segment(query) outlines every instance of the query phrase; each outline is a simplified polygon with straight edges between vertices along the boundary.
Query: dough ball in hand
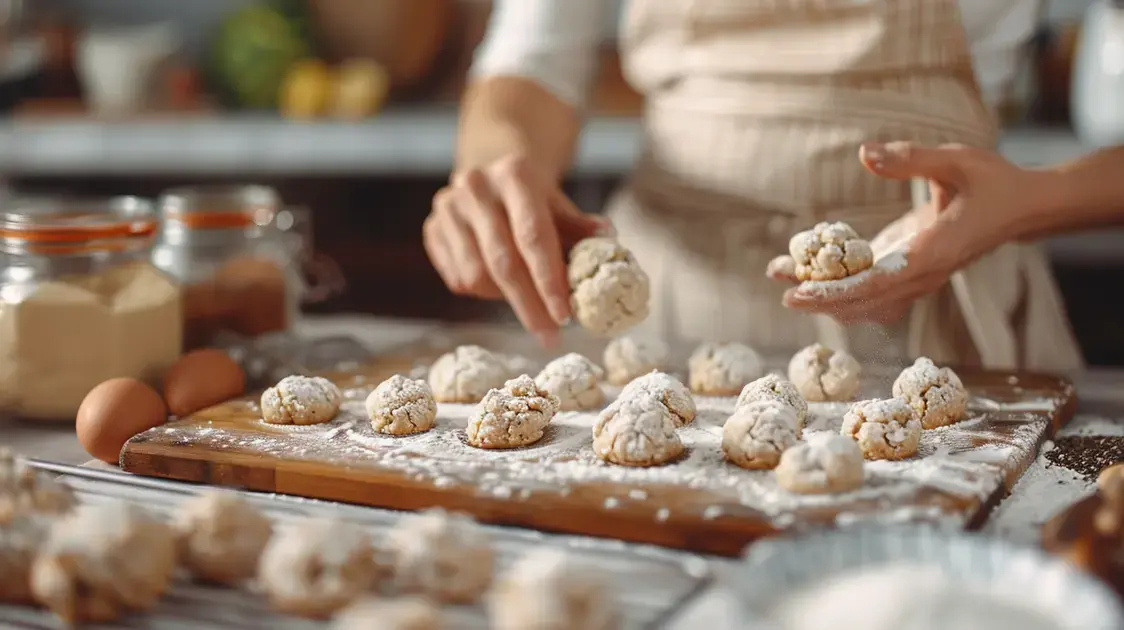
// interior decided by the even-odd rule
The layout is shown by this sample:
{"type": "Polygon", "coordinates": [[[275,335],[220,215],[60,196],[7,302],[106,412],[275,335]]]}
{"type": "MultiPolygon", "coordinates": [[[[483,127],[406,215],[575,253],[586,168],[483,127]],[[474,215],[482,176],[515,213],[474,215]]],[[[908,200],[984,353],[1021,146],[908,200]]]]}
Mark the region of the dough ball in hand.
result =
{"type": "Polygon", "coordinates": [[[704,343],[697,348],[688,360],[690,390],[698,394],[713,396],[737,396],[744,387],[764,374],[764,367],[758,354],[750,347],[740,343],[704,343]]]}
{"type": "Polygon", "coordinates": [[[439,357],[429,369],[428,381],[436,401],[448,403],[478,403],[489,390],[502,387],[506,380],[513,377],[510,357],[495,354],[482,347],[474,345],[463,345],[439,357]]]}
{"type": "Polygon", "coordinates": [[[882,400],[873,399],[854,403],[844,417],[840,434],[856,441],[863,453],[865,458],[871,460],[898,460],[910,457],[916,454],[920,441],[922,426],[912,408],[901,397],[882,400]]]}
{"type": "Polygon", "coordinates": [[[27,462],[8,449],[0,448],[0,522],[4,522],[17,516],[37,514],[48,515],[59,515],[70,511],[75,504],[75,499],[69,487],[56,480],[49,474],[31,467],[27,462]]]}
{"type": "Polygon", "coordinates": [[[652,371],[635,379],[623,388],[618,398],[654,397],[665,406],[679,427],[688,425],[695,419],[697,412],[696,404],[688,388],[673,376],[662,372],[652,371]]]}
{"type": "Polygon", "coordinates": [[[840,280],[871,268],[873,264],[873,253],[869,243],[860,237],[848,224],[841,222],[823,222],[815,225],[812,229],[797,234],[792,237],[789,244],[790,254],[795,262],[795,277],[801,281],[827,281],[840,280]]]}
{"type": "Polygon", "coordinates": [[[809,436],[806,440],[784,451],[776,468],[777,484],[787,491],[800,494],[820,494],[843,493],[856,490],[862,486],[864,475],[864,463],[862,451],[853,439],[832,433],[818,433],[809,436]]]}
{"type": "Polygon", "coordinates": [[[409,598],[389,599],[367,598],[359,601],[345,609],[335,616],[332,626],[333,630],[439,630],[443,629],[440,610],[424,598],[410,597],[409,598]]]}
{"type": "Polygon", "coordinates": [[[356,525],[333,519],[323,518],[309,520],[274,535],[266,546],[259,563],[259,579],[271,603],[278,611],[309,618],[325,618],[353,602],[370,588],[377,575],[373,546],[367,534],[356,525]]]}
{"type": "Polygon", "coordinates": [[[794,354],[788,365],[788,378],[797,388],[804,399],[809,402],[835,402],[852,400],[861,387],[861,367],[858,361],[846,352],[833,350],[816,342],[794,354]]]}
{"type": "Polygon", "coordinates": [[[262,553],[272,534],[272,522],[250,503],[235,493],[223,491],[209,491],[185,501],[181,506],[173,523],[178,543],[180,563],[196,577],[202,580],[222,584],[235,585],[254,576],[262,553]]]}
{"type": "Polygon", "coordinates": [[[331,421],[338,413],[342,400],[342,395],[337,385],[322,377],[311,377],[300,375],[292,375],[281,379],[276,385],[265,390],[261,397],[261,409],[265,423],[284,425],[313,425],[331,421]]]}
{"type": "Polygon", "coordinates": [[[48,538],[53,520],[50,516],[39,514],[18,514],[0,521],[0,603],[18,604],[20,605],[32,603],[31,576],[32,566],[40,548],[48,538]]]}
{"type": "Polygon", "coordinates": [[[537,385],[527,374],[505,382],[503,388],[490,390],[480,403],[478,410],[470,417],[466,430],[467,441],[471,446],[488,449],[498,449],[515,448],[530,445],[541,439],[546,428],[558,410],[560,402],[557,397],[537,385]]]}
{"type": "Polygon", "coordinates": [[[545,548],[529,552],[514,563],[498,582],[489,597],[488,607],[494,630],[615,630],[620,627],[620,616],[613,593],[601,579],[602,571],[581,565],[559,550],[545,548]]]}
{"type": "Polygon", "coordinates": [[[795,411],[789,406],[781,402],[764,400],[754,402],[738,407],[725,423],[723,427],[721,447],[727,459],[739,467],[750,469],[771,469],[776,467],[783,452],[797,444],[801,434],[801,429],[795,411]]]}
{"type": "Polygon", "coordinates": [[[637,378],[653,371],[666,371],[670,352],[668,345],[661,341],[627,336],[623,336],[611,340],[605,349],[603,359],[609,382],[614,385],[624,385],[637,378]]]}
{"type": "Polygon", "coordinates": [[[648,316],[650,292],[648,277],[638,264],[631,252],[613,238],[593,237],[581,241],[571,250],[568,268],[568,277],[571,290],[571,305],[577,321],[586,329],[598,335],[607,336],[618,334],[637,325],[648,316]]]}
{"type": "Polygon", "coordinates": [[[55,523],[32,568],[31,585],[35,600],[69,623],[110,621],[125,613],[147,609],[154,605],[167,588],[176,565],[176,546],[172,529],[135,505],[121,502],[80,505],[74,512],[55,523]]]}
{"type": "Polygon", "coordinates": [[[620,397],[600,414],[593,428],[593,451],[604,460],[618,465],[644,467],[663,464],[681,455],[684,447],[676,431],[680,425],[661,400],[655,396],[642,394],[620,397]]]}
{"type": "Polygon", "coordinates": [[[422,595],[447,603],[468,604],[476,602],[492,582],[494,555],[487,533],[471,518],[462,514],[449,513],[439,508],[404,517],[388,535],[384,549],[385,563],[391,572],[394,587],[397,592],[422,595]]]}
{"type": "Polygon", "coordinates": [[[600,408],[604,401],[604,395],[601,388],[600,382],[604,375],[603,369],[587,358],[577,353],[569,353],[548,363],[535,379],[537,386],[557,396],[560,402],[559,411],[587,410],[600,408]]]}
{"type": "Polygon", "coordinates": [[[744,386],[739,395],[735,407],[739,408],[748,404],[761,401],[776,401],[792,408],[797,417],[799,428],[805,426],[808,409],[808,404],[801,395],[798,388],[790,381],[776,374],[768,374],[744,386]]]}
{"type": "Polygon", "coordinates": [[[913,365],[903,370],[893,384],[892,395],[905,399],[917,414],[924,429],[931,429],[959,422],[964,416],[967,406],[969,396],[959,377],[952,369],[945,367],[938,367],[927,356],[916,359],[913,365]]]}
{"type": "Polygon", "coordinates": [[[430,387],[424,380],[417,380],[396,374],[379,384],[365,400],[365,409],[375,432],[391,435],[408,435],[428,431],[436,425],[437,405],[430,387]]]}

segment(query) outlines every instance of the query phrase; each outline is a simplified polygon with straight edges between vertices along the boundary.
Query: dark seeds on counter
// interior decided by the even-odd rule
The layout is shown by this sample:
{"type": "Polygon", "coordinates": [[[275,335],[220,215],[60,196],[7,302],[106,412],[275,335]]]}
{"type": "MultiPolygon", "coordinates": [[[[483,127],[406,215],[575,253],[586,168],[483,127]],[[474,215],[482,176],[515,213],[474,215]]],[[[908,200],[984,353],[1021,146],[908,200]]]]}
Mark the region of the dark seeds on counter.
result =
{"type": "Polygon", "coordinates": [[[1103,468],[1124,461],[1124,437],[1099,436],[1095,437],[1077,436],[1056,439],[1054,448],[1045,454],[1046,459],[1053,464],[1067,468],[1083,476],[1090,481],[1095,480],[1103,468]]]}

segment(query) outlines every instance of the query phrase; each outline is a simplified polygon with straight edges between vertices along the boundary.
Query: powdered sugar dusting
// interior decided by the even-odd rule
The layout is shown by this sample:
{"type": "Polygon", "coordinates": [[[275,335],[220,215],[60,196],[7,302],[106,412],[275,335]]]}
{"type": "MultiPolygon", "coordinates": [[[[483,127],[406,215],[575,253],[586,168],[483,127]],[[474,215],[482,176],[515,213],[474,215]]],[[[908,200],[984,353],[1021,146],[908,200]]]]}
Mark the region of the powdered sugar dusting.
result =
{"type": "Polygon", "coordinates": [[[887,253],[875,261],[871,268],[838,280],[820,281],[807,281],[799,285],[798,289],[802,294],[814,296],[830,296],[846,292],[871,280],[872,276],[883,273],[897,273],[903,271],[908,263],[908,251],[899,249],[887,253]]]}

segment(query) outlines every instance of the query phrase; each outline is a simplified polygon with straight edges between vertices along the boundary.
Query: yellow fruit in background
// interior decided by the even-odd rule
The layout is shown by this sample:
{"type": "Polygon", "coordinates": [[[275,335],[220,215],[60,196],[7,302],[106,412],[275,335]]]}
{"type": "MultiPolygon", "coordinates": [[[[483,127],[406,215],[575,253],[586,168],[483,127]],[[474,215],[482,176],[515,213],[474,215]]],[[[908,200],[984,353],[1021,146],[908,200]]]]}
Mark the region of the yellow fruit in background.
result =
{"type": "Polygon", "coordinates": [[[344,62],[338,67],[328,111],[337,118],[356,120],[368,117],[378,112],[386,101],[390,85],[390,78],[386,69],[376,62],[364,59],[355,59],[344,62]]]}
{"type": "Polygon", "coordinates": [[[289,69],[282,85],[279,103],[280,112],[286,117],[300,119],[308,119],[320,116],[325,112],[332,94],[334,82],[333,72],[323,61],[316,59],[307,59],[296,63],[289,69]]]}

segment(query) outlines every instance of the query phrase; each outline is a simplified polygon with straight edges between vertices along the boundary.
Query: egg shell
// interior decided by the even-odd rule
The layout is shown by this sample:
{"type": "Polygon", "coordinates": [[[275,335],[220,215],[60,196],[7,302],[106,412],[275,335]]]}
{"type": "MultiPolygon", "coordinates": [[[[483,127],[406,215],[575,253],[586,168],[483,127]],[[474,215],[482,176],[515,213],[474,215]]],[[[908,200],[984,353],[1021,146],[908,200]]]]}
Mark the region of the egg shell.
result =
{"type": "Polygon", "coordinates": [[[116,465],[123,445],[130,438],[146,430],[163,424],[167,418],[167,409],[162,398],[155,389],[137,379],[127,378],[116,378],[104,382],[92,389],[83,400],[77,413],[76,430],[79,441],[88,453],[97,459],[116,465]]]}
{"type": "Polygon", "coordinates": [[[215,349],[201,349],[186,354],[171,366],[164,379],[164,398],[171,413],[181,418],[200,410],[239,396],[245,391],[246,376],[239,364],[222,351],[215,349]]]}

